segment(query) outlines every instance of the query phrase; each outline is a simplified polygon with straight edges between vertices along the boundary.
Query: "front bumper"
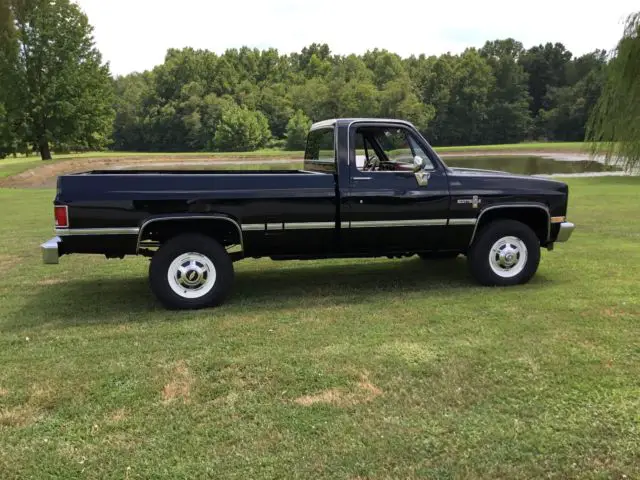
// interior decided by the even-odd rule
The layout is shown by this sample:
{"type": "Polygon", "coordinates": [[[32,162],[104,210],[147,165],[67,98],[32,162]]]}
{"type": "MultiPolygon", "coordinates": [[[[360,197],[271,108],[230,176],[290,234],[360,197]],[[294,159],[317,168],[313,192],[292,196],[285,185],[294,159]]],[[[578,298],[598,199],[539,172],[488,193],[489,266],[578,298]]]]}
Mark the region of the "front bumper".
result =
{"type": "Polygon", "coordinates": [[[54,237],[41,245],[43,260],[43,264],[58,264],[60,255],[59,250],[59,245],[62,240],[58,237],[54,237]]]}
{"type": "Polygon", "coordinates": [[[574,224],[570,222],[562,222],[560,225],[560,229],[557,237],[556,242],[567,242],[570,238],[575,228],[574,224]]]}

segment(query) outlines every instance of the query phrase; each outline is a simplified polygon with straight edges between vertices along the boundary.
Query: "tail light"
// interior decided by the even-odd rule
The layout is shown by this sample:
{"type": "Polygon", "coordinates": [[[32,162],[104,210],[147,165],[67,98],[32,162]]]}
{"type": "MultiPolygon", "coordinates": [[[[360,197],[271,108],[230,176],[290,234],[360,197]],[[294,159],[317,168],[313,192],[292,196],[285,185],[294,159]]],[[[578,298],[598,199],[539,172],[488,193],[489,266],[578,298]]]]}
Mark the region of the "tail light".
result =
{"type": "Polygon", "coordinates": [[[56,228],[68,228],[69,226],[68,212],[68,208],[65,204],[65,206],[54,206],[55,224],[56,228]]]}

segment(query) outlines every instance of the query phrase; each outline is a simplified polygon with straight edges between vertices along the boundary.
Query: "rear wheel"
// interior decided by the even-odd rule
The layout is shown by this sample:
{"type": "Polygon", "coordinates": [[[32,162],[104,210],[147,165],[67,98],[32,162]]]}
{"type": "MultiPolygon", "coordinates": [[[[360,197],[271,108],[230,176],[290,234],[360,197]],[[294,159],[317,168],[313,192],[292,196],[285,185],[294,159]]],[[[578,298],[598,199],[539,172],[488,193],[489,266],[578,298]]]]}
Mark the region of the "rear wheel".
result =
{"type": "Polygon", "coordinates": [[[480,231],[468,254],[468,263],[471,274],[478,282],[484,285],[506,286],[526,283],[532,278],[538,269],[540,258],[540,245],[539,240],[531,228],[520,222],[509,220],[499,220],[489,224],[480,231]]]}
{"type": "Polygon", "coordinates": [[[233,283],[234,273],[232,260],[226,251],[216,240],[201,234],[183,234],[170,239],[156,252],[151,261],[149,272],[149,278],[151,289],[160,302],[166,307],[172,309],[196,309],[215,306],[220,304],[225,300],[231,289],[233,283]]]}

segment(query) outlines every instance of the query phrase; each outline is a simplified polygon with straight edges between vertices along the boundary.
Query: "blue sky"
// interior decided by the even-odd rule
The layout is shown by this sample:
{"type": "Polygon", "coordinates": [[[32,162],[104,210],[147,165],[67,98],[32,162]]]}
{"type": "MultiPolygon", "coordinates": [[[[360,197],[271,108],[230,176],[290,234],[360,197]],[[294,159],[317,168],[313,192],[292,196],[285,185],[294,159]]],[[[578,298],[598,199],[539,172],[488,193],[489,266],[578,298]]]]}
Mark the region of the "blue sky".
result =
{"type": "Polygon", "coordinates": [[[609,0],[604,2],[569,0],[506,1],[502,0],[468,1],[433,1],[325,0],[319,1],[261,0],[77,0],[95,28],[96,43],[116,75],[148,69],[163,61],[167,48],[195,47],[223,53],[225,49],[245,46],[262,48],[273,47],[284,53],[296,51],[313,42],[328,43],[334,53],[362,53],[369,49],[384,48],[402,55],[458,53],[468,46],[480,47],[487,40],[512,37],[524,43],[525,47],[549,41],[562,43],[575,54],[582,54],[598,48],[612,49],[621,35],[625,16],[640,8],[636,0],[609,0]]]}

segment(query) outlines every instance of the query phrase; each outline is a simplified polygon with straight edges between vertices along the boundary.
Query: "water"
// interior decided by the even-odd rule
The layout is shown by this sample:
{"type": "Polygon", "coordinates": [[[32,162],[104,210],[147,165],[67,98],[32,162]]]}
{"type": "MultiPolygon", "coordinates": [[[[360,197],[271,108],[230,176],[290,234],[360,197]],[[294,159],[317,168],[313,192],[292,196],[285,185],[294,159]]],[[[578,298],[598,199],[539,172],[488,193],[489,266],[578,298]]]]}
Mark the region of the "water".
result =
{"type": "Polygon", "coordinates": [[[609,172],[622,172],[619,167],[604,164],[596,161],[584,160],[558,160],[550,157],[530,156],[500,156],[475,156],[461,157],[447,156],[443,158],[444,162],[451,167],[484,169],[504,171],[517,174],[534,175],[577,174],[599,174],[609,172]]]}

